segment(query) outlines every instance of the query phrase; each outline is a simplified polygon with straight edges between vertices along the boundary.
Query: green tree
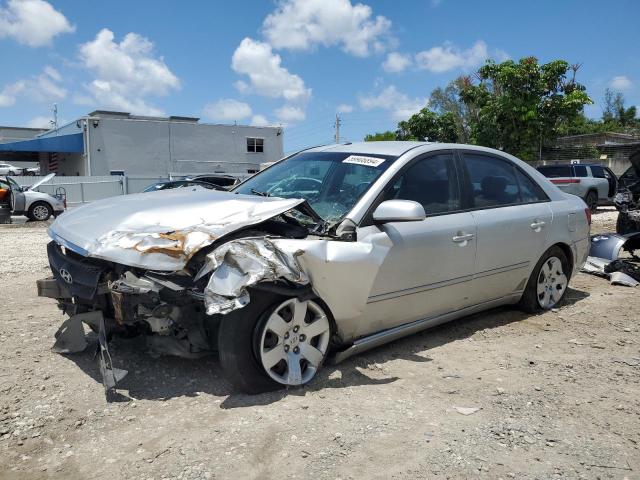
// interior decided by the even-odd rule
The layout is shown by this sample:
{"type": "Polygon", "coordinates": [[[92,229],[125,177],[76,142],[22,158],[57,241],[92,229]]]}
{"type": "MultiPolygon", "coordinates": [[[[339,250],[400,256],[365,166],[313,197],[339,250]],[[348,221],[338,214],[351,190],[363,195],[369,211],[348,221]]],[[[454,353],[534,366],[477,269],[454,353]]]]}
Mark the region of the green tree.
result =
{"type": "Polygon", "coordinates": [[[575,80],[579,65],[570,66],[566,61],[558,60],[546,64],[540,65],[535,57],[526,57],[517,62],[510,60],[500,63],[490,60],[476,73],[477,83],[469,77],[465,77],[460,96],[469,109],[471,118],[470,136],[473,143],[501,149],[525,159],[535,159],[544,142],[552,141],[561,133],[563,125],[574,122],[583,112],[584,106],[592,103],[583,86],[575,80]]]}
{"type": "Polygon", "coordinates": [[[396,134],[398,140],[424,140],[451,143],[457,142],[458,138],[455,116],[451,113],[446,113],[441,116],[427,108],[423,108],[421,111],[411,116],[408,120],[399,122],[396,134]]]}
{"type": "Polygon", "coordinates": [[[385,131],[383,132],[378,132],[374,134],[367,134],[364,138],[364,142],[383,141],[392,141],[396,140],[396,133],[392,131],[385,131]]]}
{"type": "Polygon", "coordinates": [[[445,88],[438,87],[432,91],[429,100],[429,107],[439,115],[452,114],[456,128],[457,141],[461,143],[468,143],[470,139],[471,119],[471,113],[469,107],[465,104],[460,95],[462,90],[466,84],[464,77],[460,77],[450,82],[445,88]]]}

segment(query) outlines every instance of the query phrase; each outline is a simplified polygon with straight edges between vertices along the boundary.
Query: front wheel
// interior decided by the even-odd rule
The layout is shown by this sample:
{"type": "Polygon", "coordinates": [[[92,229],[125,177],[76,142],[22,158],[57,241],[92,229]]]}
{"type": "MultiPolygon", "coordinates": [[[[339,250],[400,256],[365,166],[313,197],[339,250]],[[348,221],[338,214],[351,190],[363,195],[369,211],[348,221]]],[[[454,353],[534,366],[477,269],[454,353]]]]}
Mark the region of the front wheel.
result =
{"type": "Polygon", "coordinates": [[[554,246],[545,252],[534,269],[530,277],[519,305],[525,311],[531,313],[535,313],[554,308],[561,300],[566,292],[571,272],[569,262],[564,252],[561,248],[554,246]]]}
{"type": "Polygon", "coordinates": [[[252,292],[249,305],[226,315],[222,318],[218,335],[218,345],[221,365],[227,379],[240,390],[247,393],[259,393],[284,387],[303,385],[312,380],[323,364],[327,354],[331,333],[330,323],[325,309],[318,300],[310,299],[289,298],[256,292],[252,292]]]}
{"type": "Polygon", "coordinates": [[[39,202],[32,204],[27,213],[28,218],[34,221],[45,221],[49,219],[53,213],[53,209],[49,204],[42,202],[39,202]]]}

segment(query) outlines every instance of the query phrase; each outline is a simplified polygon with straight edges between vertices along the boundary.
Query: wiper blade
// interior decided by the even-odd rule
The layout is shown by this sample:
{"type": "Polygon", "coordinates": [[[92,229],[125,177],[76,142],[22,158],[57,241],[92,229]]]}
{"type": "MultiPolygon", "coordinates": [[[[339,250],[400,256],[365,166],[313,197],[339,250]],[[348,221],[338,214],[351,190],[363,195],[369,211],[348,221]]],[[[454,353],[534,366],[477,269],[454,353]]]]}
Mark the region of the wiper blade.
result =
{"type": "Polygon", "coordinates": [[[271,193],[259,191],[255,189],[251,188],[250,190],[252,194],[265,197],[269,197],[271,193]]]}

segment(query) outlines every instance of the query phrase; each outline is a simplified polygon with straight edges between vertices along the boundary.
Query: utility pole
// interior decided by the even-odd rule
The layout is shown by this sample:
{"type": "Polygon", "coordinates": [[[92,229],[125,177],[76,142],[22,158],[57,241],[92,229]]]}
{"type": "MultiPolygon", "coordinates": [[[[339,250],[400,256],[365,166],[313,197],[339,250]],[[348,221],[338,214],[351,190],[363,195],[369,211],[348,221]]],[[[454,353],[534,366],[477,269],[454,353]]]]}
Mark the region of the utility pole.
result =
{"type": "Polygon", "coordinates": [[[334,139],[335,137],[335,143],[340,143],[340,131],[341,121],[340,117],[338,113],[336,113],[336,118],[334,126],[335,128],[335,134],[334,139]]]}
{"type": "Polygon", "coordinates": [[[56,131],[56,135],[57,134],[58,124],[58,116],[57,103],[54,103],[53,106],[52,110],[54,119],[52,123],[53,123],[53,127],[56,131]]]}

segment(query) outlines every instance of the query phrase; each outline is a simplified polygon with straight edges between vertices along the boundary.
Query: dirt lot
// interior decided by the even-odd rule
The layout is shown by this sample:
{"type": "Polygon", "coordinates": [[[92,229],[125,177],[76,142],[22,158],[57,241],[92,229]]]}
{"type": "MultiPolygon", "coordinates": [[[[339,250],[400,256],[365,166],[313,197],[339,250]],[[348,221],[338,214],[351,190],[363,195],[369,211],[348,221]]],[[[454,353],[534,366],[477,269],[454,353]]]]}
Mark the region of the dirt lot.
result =
{"type": "MultiPolygon", "coordinates": [[[[532,317],[514,310],[500,309],[458,321],[363,354],[337,366],[329,366],[309,387],[256,396],[234,394],[222,378],[215,358],[193,361],[170,358],[153,359],[142,351],[135,340],[117,342],[113,349],[116,365],[131,370],[123,384],[122,401],[106,404],[96,362],[90,353],[66,356],[50,353],[53,335],[63,318],[51,300],[36,297],[35,280],[49,274],[45,255],[46,231],[42,226],[0,227],[0,478],[133,479],[284,478],[352,479],[367,478],[640,478],[640,290],[611,286],[605,280],[583,274],[573,277],[566,301],[558,310],[532,317]]],[[[612,228],[615,212],[595,214],[594,232],[612,228]]]]}

